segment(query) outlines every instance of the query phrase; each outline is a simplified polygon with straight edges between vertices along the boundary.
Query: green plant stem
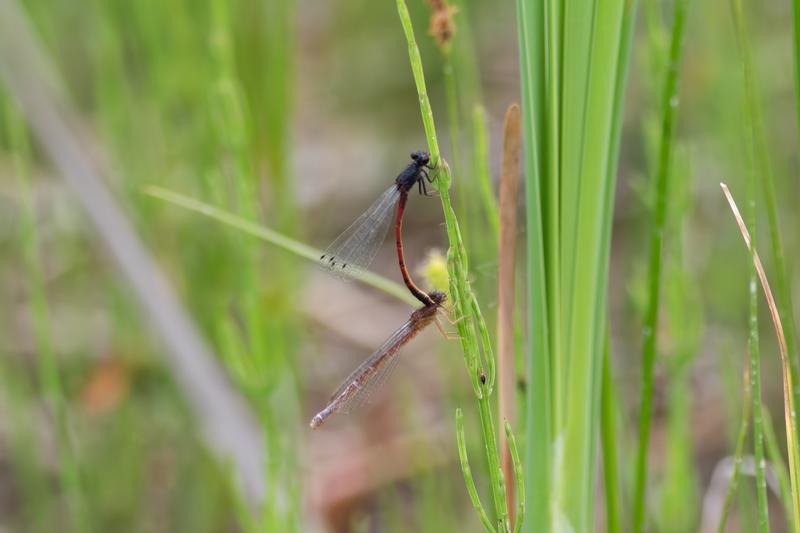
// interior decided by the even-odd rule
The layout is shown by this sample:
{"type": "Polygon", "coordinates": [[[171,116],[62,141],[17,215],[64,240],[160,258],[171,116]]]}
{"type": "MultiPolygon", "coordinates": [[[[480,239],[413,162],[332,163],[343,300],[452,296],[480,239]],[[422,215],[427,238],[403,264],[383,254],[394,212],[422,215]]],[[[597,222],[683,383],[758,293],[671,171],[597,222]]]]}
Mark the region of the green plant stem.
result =
{"type": "MultiPolygon", "coordinates": [[[[744,91],[744,138],[747,164],[746,173],[746,204],[745,215],[750,235],[750,246],[753,251],[757,249],[756,171],[755,167],[756,151],[755,82],[753,78],[750,44],[744,24],[741,0],[731,0],[730,4],[733,16],[736,36],[739,52],[742,80],[744,91]]],[[[754,261],[750,261],[748,292],[749,296],[749,331],[750,381],[752,398],[753,444],[755,460],[757,505],[758,511],[758,531],[763,532],[769,531],[766,478],[765,474],[761,392],[760,357],[758,323],[758,275],[754,261]]]]}
{"type": "MultiPolygon", "coordinates": [[[[788,355],[788,361],[792,376],[794,404],[800,405],[800,373],[798,369],[798,354],[796,350],[796,334],[792,302],[792,289],[788,277],[783,243],[779,223],[773,170],[769,150],[769,142],[763,120],[760,95],[756,81],[751,81],[746,96],[750,101],[756,169],[761,181],[775,273],[776,299],[778,311],[783,327],[788,355]]],[[[754,71],[749,41],[743,43],[747,53],[741,58],[748,64],[747,68],[750,73],[754,71]]],[[[798,15],[796,11],[797,0],[792,1],[796,24],[798,15]]],[[[800,439],[800,429],[795,428],[795,432],[800,439]]],[[[744,22],[741,22],[744,33],[744,22]]],[[[742,38],[747,39],[746,35],[742,38]]]]}
{"type": "Polygon", "coordinates": [[[795,105],[797,128],[800,133],[800,0],[791,0],[793,27],[793,48],[794,70],[795,96],[795,105]]]}
{"type": "Polygon", "coordinates": [[[517,0],[517,11],[521,82],[521,105],[523,124],[526,216],[527,282],[528,305],[526,330],[529,340],[526,351],[527,380],[526,407],[527,412],[526,433],[525,479],[527,487],[528,529],[532,531],[549,531],[551,527],[553,459],[554,455],[554,394],[557,384],[552,371],[547,304],[548,287],[545,278],[542,200],[543,116],[544,77],[539,69],[544,61],[544,7],[541,1],[517,0]]]}
{"type": "Polygon", "coordinates": [[[450,248],[448,252],[448,270],[450,278],[450,290],[456,315],[460,319],[457,326],[464,354],[465,362],[476,396],[496,517],[499,531],[506,531],[510,529],[497,444],[497,430],[493,419],[490,399],[494,375],[493,354],[488,339],[488,329],[468,280],[468,259],[459,227],[450,199],[449,190],[452,180],[450,168],[440,156],[433,116],[427,93],[420,55],[414,36],[413,26],[404,0],[397,0],[397,9],[407,42],[411,67],[418,93],[421,113],[431,155],[431,162],[436,170],[435,186],[440,194],[450,248]],[[482,355],[490,373],[488,380],[482,369],[477,369],[482,355]]]}
{"type": "Polygon", "coordinates": [[[763,421],[763,426],[767,457],[779,483],[780,495],[786,520],[788,525],[787,531],[795,531],[792,519],[791,511],[792,507],[790,483],[786,463],[783,457],[774,429],[768,406],[764,406],[762,415],[763,421]]]}
{"type": "MultiPolygon", "coordinates": [[[[453,152],[452,155],[453,164],[456,169],[461,169],[464,164],[462,157],[461,150],[462,131],[457,79],[456,78],[452,51],[448,45],[447,48],[442,50],[442,59],[443,79],[445,92],[447,112],[449,134],[453,152]]],[[[465,212],[469,201],[467,197],[467,189],[463,187],[459,189],[458,201],[461,209],[465,212]]],[[[469,229],[465,223],[465,230],[469,232],[469,229]]]]}
{"type": "MultiPolygon", "coordinates": [[[[235,228],[293,254],[313,262],[318,262],[321,251],[270,229],[226,211],[189,197],[157,186],[147,186],[142,189],[145,194],[198,213],[235,228]]],[[[373,273],[367,271],[353,276],[360,281],[412,305],[418,305],[418,301],[412,296],[404,286],[373,273]]]]}
{"type": "Polygon", "coordinates": [[[525,487],[523,469],[520,459],[515,437],[512,431],[508,420],[504,420],[504,428],[509,449],[511,454],[517,490],[518,500],[515,525],[514,529],[515,533],[519,533],[524,522],[525,512],[525,487]]]}
{"type": "Polygon", "coordinates": [[[638,443],[633,508],[633,531],[639,532],[644,529],[647,473],[647,455],[652,417],[652,401],[657,339],[657,331],[660,302],[663,239],[667,212],[667,203],[677,104],[678,75],[681,58],[683,32],[685,24],[686,0],[677,0],[674,4],[674,15],[669,57],[667,63],[662,98],[662,122],[657,175],[655,182],[655,194],[649,247],[650,251],[648,265],[648,298],[643,331],[642,350],[641,404],[638,433],[638,443]]]}
{"type": "Polygon", "coordinates": [[[747,365],[743,372],[743,380],[742,387],[743,391],[741,419],[734,452],[733,463],[733,469],[725,496],[720,516],[717,532],[724,533],[725,526],[740,475],[745,443],[749,427],[751,402],[749,373],[747,365]]]}
{"type": "MultiPolygon", "coordinates": [[[[421,56],[416,42],[408,8],[403,0],[397,0],[397,6],[400,19],[407,42],[409,58],[413,76],[419,99],[420,109],[430,155],[430,166],[437,168],[440,158],[440,151],[434,123],[433,115],[426,88],[421,56]]],[[[448,180],[445,191],[449,189],[450,184],[448,180]]]]}
{"type": "MultiPolygon", "coordinates": [[[[762,414],[760,368],[760,351],[758,347],[759,338],[758,331],[758,304],[757,279],[754,266],[749,279],[750,314],[749,318],[750,370],[750,375],[752,394],[753,432],[756,479],[756,489],[758,509],[758,530],[763,533],[769,531],[766,478],[764,462],[765,461],[762,414]]],[[[751,223],[754,222],[755,215],[754,202],[750,201],[752,206],[751,223]]],[[[754,191],[748,188],[750,193],[754,195],[754,191]]]]}
{"type": "Polygon", "coordinates": [[[549,314],[551,318],[548,322],[552,364],[555,387],[554,417],[558,428],[562,422],[564,401],[561,394],[566,368],[562,347],[564,335],[562,328],[563,319],[561,305],[563,293],[561,286],[561,179],[560,153],[561,149],[561,71],[562,67],[561,52],[561,2],[557,0],[547,0],[544,7],[546,71],[544,76],[546,81],[545,106],[546,134],[543,153],[547,179],[542,180],[542,212],[545,229],[544,237],[545,281],[550,289],[546,294],[549,314]]]}
{"type": "Polygon", "coordinates": [[[492,186],[491,173],[489,167],[489,151],[487,137],[486,113],[482,106],[476,105],[473,110],[474,147],[478,182],[480,186],[481,197],[483,201],[484,213],[491,227],[491,233],[495,238],[495,243],[499,236],[500,218],[496,199],[492,186]]]}
{"type": "Polygon", "coordinates": [[[619,506],[620,498],[620,492],[618,451],[616,415],[617,409],[613,383],[613,377],[611,365],[611,355],[608,337],[608,331],[606,331],[605,348],[604,352],[601,400],[601,432],[604,482],[606,506],[606,521],[608,533],[619,533],[621,529],[620,510],[619,506]]]}
{"type": "MultiPolygon", "coordinates": [[[[800,523],[800,505],[798,487],[800,483],[798,470],[800,462],[800,447],[797,443],[796,436],[796,409],[794,403],[792,376],[788,361],[789,355],[786,347],[784,334],[776,304],[765,272],[759,256],[751,240],[750,233],[726,184],[721,182],[722,188],[749,252],[767,302],[778,343],[782,369],[783,385],[784,414],[792,503],[792,522],[796,529],[800,523]]],[[[752,192],[751,198],[755,195],[754,191],[756,187],[752,180],[748,180],[748,192],[752,192]]],[[[755,211],[754,203],[748,207],[751,211],[755,211]]],[[[747,100],[744,107],[747,108],[747,100]]],[[[746,111],[745,116],[749,116],[746,111]]]]}
{"type": "Polygon", "coordinates": [[[493,533],[495,529],[488,517],[478,495],[468,458],[464,429],[463,414],[461,408],[456,408],[456,427],[457,445],[462,472],[464,476],[466,486],[473,506],[481,522],[486,530],[493,533]]]}

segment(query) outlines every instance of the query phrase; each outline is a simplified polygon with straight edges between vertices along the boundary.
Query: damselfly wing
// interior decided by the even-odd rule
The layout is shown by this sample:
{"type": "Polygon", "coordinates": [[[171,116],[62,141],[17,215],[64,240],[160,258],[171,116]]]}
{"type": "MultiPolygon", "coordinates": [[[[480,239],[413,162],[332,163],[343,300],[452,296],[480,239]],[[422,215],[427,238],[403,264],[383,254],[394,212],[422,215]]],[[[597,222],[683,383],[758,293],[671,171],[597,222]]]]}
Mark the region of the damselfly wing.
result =
{"type": "Polygon", "coordinates": [[[409,319],[388,338],[382,345],[348,376],[332,396],[325,408],[313,417],[310,423],[311,428],[316,429],[321,425],[332,415],[338,412],[350,412],[368,401],[372,394],[383,385],[396,366],[399,359],[398,355],[402,347],[415,337],[422,330],[435,320],[437,311],[446,298],[444,294],[434,290],[429,295],[433,303],[422,307],[414,311],[409,319]]]}
{"type": "Polygon", "coordinates": [[[320,258],[321,263],[332,272],[346,279],[369,268],[386,236],[402,191],[392,184],[372,205],[341,234],[335,239],[320,258]]]}
{"type": "Polygon", "coordinates": [[[416,184],[422,193],[426,193],[423,177],[430,179],[426,171],[429,160],[428,152],[416,151],[411,154],[412,160],[395,179],[395,183],[387,190],[327,248],[320,258],[321,264],[334,273],[346,279],[368,269],[385,239],[399,200],[406,195],[416,184]]]}

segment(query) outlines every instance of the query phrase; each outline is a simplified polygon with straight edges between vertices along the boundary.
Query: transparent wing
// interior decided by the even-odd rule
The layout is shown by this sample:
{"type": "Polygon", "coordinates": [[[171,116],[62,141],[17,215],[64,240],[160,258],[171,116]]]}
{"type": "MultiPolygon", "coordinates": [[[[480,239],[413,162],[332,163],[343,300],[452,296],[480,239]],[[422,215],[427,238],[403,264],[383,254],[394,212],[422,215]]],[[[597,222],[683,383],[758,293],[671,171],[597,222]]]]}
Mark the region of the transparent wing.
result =
{"type": "Polygon", "coordinates": [[[414,335],[415,330],[410,319],[397,330],[368,358],[348,376],[332,396],[325,408],[312,419],[312,427],[318,427],[331,415],[340,411],[347,413],[351,412],[366,403],[371,395],[384,384],[397,365],[399,351],[414,335]]]}
{"type": "Polygon", "coordinates": [[[333,273],[345,278],[368,269],[384,240],[392,219],[395,212],[394,207],[400,198],[400,192],[394,184],[373,203],[371,207],[350,225],[342,234],[337,237],[320,258],[321,264],[333,273]]]}
{"type": "Polygon", "coordinates": [[[387,382],[397,366],[400,359],[396,351],[394,354],[387,356],[385,362],[375,369],[373,373],[366,377],[354,394],[350,395],[342,404],[340,408],[341,412],[349,414],[359,410],[364,406],[370,403],[374,398],[376,393],[383,388],[384,384],[387,382]]]}

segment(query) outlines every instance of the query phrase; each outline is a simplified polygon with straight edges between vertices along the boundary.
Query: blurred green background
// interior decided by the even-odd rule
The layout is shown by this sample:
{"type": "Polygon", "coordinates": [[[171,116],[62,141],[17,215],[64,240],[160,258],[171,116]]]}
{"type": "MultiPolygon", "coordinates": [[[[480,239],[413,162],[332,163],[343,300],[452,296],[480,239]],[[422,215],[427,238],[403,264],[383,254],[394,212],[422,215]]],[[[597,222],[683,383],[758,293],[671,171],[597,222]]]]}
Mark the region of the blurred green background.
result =
{"type": "MultiPolygon", "coordinates": [[[[401,369],[372,406],[313,433],[306,423],[344,376],[409,316],[409,306],[356,283],[345,284],[302,260],[221,224],[143,194],[143,186],[157,185],[207,202],[321,248],[365,209],[425,142],[405,46],[394,2],[254,0],[27,1],[23,4],[113,180],[107,183],[221,361],[236,391],[246,398],[262,433],[268,502],[254,515],[238,492],[229,467],[208,450],[195,417],[164,361],[162,348],[77,200],[35,142],[9,97],[0,90],[0,255],[0,522],[1,531],[479,531],[459,470],[451,412],[469,398],[470,386],[457,353],[429,331],[407,349],[401,369]]],[[[743,203],[744,153],[741,82],[728,2],[712,0],[689,5],[668,221],[649,502],[659,531],[698,530],[713,470],[731,451],[740,413],[741,371],[746,349],[748,258],[717,183],[727,181],[743,203]]],[[[622,447],[632,453],[637,409],[648,213],[659,132],[659,93],[668,37],[669,2],[642,1],[627,92],[610,270],[610,320],[622,447]]],[[[419,0],[410,2],[435,111],[455,177],[453,193],[473,262],[474,283],[493,321],[496,255],[478,204],[471,106],[482,102],[488,117],[490,171],[496,178],[503,111],[518,98],[519,82],[514,4],[467,0],[457,3],[458,43],[454,52],[461,131],[452,134],[442,61],[427,31],[430,8],[419,0]]],[[[750,3],[747,14],[775,178],[790,280],[797,278],[797,154],[789,3],[750,3]]],[[[406,253],[416,269],[429,250],[444,246],[438,203],[414,196],[406,223],[406,253]]],[[[781,387],[778,353],[765,314],[762,344],[764,399],[780,421],[781,387]]],[[[751,481],[746,478],[732,527],[746,531],[754,513],[751,481]]],[[[392,242],[387,242],[372,269],[396,281],[392,242]]],[[[633,465],[622,464],[626,480],[633,465]]]]}

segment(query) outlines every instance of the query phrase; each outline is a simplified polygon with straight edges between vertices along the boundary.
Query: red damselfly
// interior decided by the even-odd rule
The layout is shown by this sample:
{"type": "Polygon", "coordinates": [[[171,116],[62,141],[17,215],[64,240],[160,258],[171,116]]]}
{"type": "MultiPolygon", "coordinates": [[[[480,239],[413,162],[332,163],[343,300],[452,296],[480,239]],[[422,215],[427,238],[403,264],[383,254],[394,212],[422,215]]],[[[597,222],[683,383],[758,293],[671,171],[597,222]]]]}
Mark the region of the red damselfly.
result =
{"type": "Polygon", "coordinates": [[[322,425],[329,417],[339,411],[349,412],[361,405],[384,383],[396,366],[400,349],[434,321],[444,336],[448,336],[437,317],[437,312],[446,299],[446,295],[438,290],[425,294],[430,303],[413,311],[409,319],[386,340],[369,358],[350,374],[332,396],[325,408],[313,417],[310,422],[310,427],[315,429],[322,425]]]}

